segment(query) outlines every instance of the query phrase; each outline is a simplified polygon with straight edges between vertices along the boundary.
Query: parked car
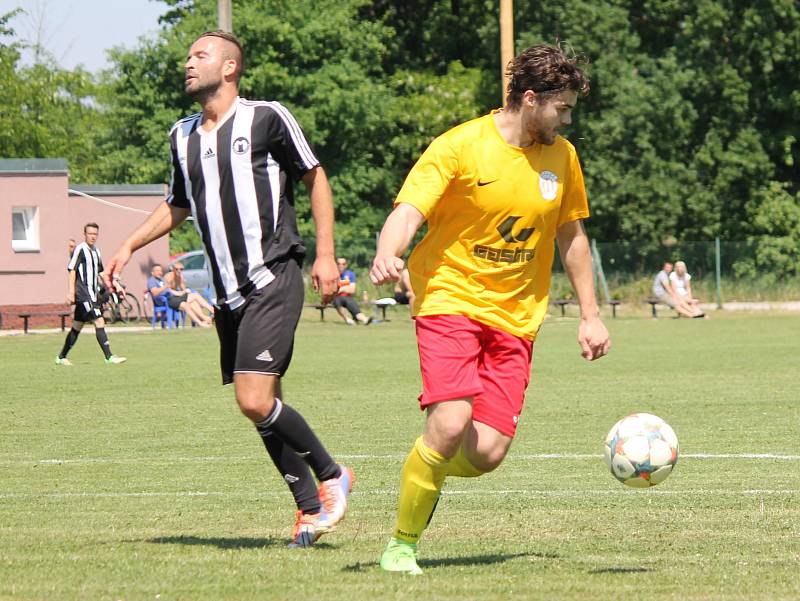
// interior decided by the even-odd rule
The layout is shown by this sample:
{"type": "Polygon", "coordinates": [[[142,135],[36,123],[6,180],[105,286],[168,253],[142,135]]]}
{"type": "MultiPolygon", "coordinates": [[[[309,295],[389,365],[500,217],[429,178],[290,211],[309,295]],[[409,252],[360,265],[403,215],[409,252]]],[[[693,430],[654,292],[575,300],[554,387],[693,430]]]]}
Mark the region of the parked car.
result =
{"type": "Polygon", "coordinates": [[[200,250],[183,253],[177,256],[168,264],[166,270],[170,271],[175,263],[180,262],[184,265],[183,274],[187,287],[204,294],[210,287],[210,283],[211,279],[207,264],[205,253],[200,250]]]}

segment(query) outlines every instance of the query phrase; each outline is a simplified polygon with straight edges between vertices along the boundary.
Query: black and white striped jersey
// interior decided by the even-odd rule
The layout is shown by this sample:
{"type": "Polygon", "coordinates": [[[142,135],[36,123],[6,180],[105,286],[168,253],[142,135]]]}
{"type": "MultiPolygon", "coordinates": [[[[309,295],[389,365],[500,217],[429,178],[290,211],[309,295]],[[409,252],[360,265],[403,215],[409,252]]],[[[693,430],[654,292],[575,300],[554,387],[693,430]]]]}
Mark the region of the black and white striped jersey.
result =
{"type": "Polygon", "coordinates": [[[200,127],[202,115],[196,114],[178,121],[170,132],[171,144],[172,174],[167,202],[176,207],[190,208],[208,258],[218,306],[227,305],[231,310],[241,305],[249,292],[269,284],[275,277],[272,269],[291,259],[303,260],[305,248],[298,232],[294,207],[293,186],[305,173],[320,164],[295,118],[278,102],[254,101],[238,98],[213,131],[206,132],[200,127]]]}
{"type": "Polygon", "coordinates": [[[100,285],[99,276],[103,269],[102,259],[99,250],[95,247],[90,246],[85,242],[81,242],[74,250],[67,267],[68,271],[76,271],[75,301],[79,303],[84,302],[97,302],[100,285]]]}

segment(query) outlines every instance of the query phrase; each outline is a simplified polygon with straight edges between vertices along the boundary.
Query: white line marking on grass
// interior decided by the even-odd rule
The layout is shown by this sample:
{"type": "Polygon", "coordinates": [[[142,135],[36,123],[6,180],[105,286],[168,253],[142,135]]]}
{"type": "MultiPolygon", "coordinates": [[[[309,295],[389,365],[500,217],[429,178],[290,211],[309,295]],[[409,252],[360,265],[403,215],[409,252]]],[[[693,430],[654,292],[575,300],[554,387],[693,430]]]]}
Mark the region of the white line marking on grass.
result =
{"type": "MultiPolygon", "coordinates": [[[[32,464],[48,465],[101,463],[116,464],[134,464],[149,463],[182,462],[210,463],[215,462],[242,462],[261,461],[264,457],[260,455],[251,456],[209,456],[183,457],[169,456],[147,457],[109,458],[81,458],[17,459],[10,459],[0,460],[0,465],[15,465],[32,464]]],[[[701,460],[732,459],[787,461],[800,461],[800,455],[764,453],[682,453],[680,459],[697,459],[701,460]]],[[[517,454],[508,455],[507,461],[521,460],[525,461],[544,460],[597,460],[602,458],[602,454],[582,454],[578,453],[517,454]]],[[[406,458],[407,454],[345,454],[336,456],[342,460],[396,460],[400,461],[406,458]]]]}
{"type": "MultiPolygon", "coordinates": [[[[613,487],[608,489],[594,490],[564,490],[560,491],[523,489],[499,489],[442,490],[442,494],[448,496],[515,496],[565,498],[576,498],[588,495],[603,496],[613,496],[642,494],[666,496],[739,496],[774,495],[800,495],[800,489],[749,489],[745,490],[709,489],[678,490],[674,489],[623,489],[613,487]]],[[[223,491],[180,491],[166,492],[152,491],[130,492],[110,492],[33,492],[29,493],[13,492],[0,493],[0,499],[38,499],[47,498],[51,499],[110,498],[160,498],[242,497],[259,499],[284,497],[283,492],[223,491]]],[[[353,495],[362,496],[385,495],[394,496],[398,494],[398,489],[378,489],[366,491],[353,491],[353,495]]]]}

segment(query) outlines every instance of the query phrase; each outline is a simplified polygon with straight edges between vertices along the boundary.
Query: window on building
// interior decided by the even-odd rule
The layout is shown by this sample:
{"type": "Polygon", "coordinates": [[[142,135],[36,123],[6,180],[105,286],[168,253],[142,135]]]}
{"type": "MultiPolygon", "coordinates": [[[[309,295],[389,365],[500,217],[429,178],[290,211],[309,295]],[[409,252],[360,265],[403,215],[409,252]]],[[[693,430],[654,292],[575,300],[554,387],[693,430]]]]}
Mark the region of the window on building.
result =
{"type": "Polygon", "coordinates": [[[40,247],[39,242],[38,212],[38,207],[12,207],[12,248],[14,251],[21,252],[39,251],[40,247]]]}

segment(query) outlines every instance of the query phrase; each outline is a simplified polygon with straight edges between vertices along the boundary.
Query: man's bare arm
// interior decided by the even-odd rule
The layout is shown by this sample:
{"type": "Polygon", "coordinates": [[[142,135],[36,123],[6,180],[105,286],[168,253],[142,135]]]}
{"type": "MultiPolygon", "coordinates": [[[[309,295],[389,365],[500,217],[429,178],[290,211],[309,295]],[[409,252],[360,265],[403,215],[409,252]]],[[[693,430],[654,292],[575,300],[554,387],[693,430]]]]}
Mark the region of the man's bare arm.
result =
{"type": "Polygon", "coordinates": [[[113,289],[113,283],[129,260],[133,252],[166,234],[176,227],[190,215],[190,210],[173,206],[164,201],[147,218],[129,237],[111,259],[103,275],[104,282],[109,289],[113,289]]]}

